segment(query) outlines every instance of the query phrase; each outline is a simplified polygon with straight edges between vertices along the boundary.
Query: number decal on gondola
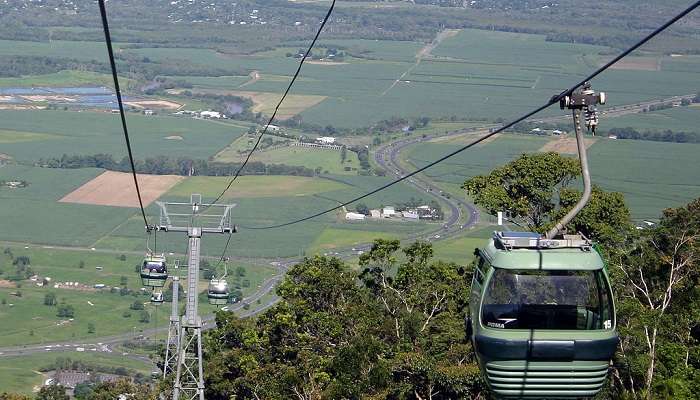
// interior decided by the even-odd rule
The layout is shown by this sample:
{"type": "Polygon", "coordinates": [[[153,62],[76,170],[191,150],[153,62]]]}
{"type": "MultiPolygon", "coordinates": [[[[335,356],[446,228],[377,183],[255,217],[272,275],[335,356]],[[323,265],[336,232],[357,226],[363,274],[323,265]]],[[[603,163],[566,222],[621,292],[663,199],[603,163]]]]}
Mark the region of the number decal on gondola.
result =
{"type": "Polygon", "coordinates": [[[604,328],[606,329],[610,329],[612,328],[612,324],[611,320],[605,320],[603,324],[604,328]]]}

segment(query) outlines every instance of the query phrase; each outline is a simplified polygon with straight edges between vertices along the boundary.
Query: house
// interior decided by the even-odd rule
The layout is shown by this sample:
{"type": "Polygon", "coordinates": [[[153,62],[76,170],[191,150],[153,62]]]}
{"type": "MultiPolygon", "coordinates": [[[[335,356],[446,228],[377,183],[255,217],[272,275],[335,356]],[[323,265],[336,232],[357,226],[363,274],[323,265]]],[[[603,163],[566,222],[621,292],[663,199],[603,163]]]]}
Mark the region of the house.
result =
{"type": "Polygon", "coordinates": [[[439,217],[436,209],[434,209],[427,205],[423,205],[416,208],[416,212],[418,213],[420,219],[424,219],[435,220],[439,217]]]}
{"type": "Polygon", "coordinates": [[[205,118],[210,118],[219,119],[223,117],[221,113],[220,112],[212,111],[203,111],[200,113],[200,117],[205,118]]]}
{"type": "Polygon", "coordinates": [[[382,217],[385,218],[389,218],[394,217],[396,216],[396,212],[394,207],[389,206],[382,208],[382,217]]]}
{"type": "Polygon", "coordinates": [[[348,220],[354,220],[352,221],[359,220],[363,220],[365,219],[365,215],[363,214],[352,212],[348,212],[347,214],[346,212],[345,219],[348,220]]]}
{"type": "Polygon", "coordinates": [[[153,110],[147,109],[148,110],[144,110],[144,115],[148,116],[152,116],[154,113],[154,111],[153,110]]]}
{"type": "Polygon", "coordinates": [[[267,125],[267,129],[270,131],[274,132],[278,132],[280,129],[280,127],[275,125],[269,124],[271,125],[267,125]]]}
{"type": "Polygon", "coordinates": [[[336,140],[336,138],[332,137],[318,137],[320,138],[316,138],[316,141],[322,144],[334,144],[336,140]]]}
{"type": "Polygon", "coordinates": [[[565,131],[561,131],[561,130],[556,129],[552,131],[552,134],[555,135],[563,135],[567,133],[565,131]]]}
{"type": "Polygon", "coordinates": [[[417,211],[415,210],[408,210],[402,212],[402,215],[404,218],[417,220],[419,219],[419,215],[417,211]]]}
{"type": "Polygon", "coordinates": [[[373,218],[381,218],[381,211],[377,209],[372,209],[374,210],[370,210],[370,217],[373,218]]]}

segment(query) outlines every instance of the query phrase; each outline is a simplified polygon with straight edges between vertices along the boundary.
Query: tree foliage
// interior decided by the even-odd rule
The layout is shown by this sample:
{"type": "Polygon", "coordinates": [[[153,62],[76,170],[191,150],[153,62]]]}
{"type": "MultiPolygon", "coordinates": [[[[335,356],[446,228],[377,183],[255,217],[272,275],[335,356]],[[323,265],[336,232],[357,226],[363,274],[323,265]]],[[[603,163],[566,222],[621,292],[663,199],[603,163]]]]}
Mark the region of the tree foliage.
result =
{"type": "Polygon", "coordinates": [[[309,258],[291,268],[276,291],[282,300],[254,321],[239,319],[228,313],[217,314],[217,328],[208,335],[205,342],[207,399],[248,398],[282,399],[391,398],[466,398],[478,395],[483,391],[477,366],[468,362],[471,349],[464,335],[463,316],[466,299],[464,272],[458,265],[432,261],[432,248],[428,244],[416,243],[402,250],[396,241],[376,240],[371,251],[363,255],[361,273],[353,271],[338,259],[322,257],[309,258]]]}
{"type": "Polygon", "coordinates": [[[576,160],[551,152],[548,153],[524,154],[504,166],[494,169],[489,175],[470,178],[462,186],[474,199],[475,203],[485,208],[488,212],[495,214],[499,211],[509,211],[512,217],[523,219],[530,229],[541,230],[549,220],[549,215],[556,207],[555,196],[561,187],[565,186],[580,174],[580,166],[576,160]]]}

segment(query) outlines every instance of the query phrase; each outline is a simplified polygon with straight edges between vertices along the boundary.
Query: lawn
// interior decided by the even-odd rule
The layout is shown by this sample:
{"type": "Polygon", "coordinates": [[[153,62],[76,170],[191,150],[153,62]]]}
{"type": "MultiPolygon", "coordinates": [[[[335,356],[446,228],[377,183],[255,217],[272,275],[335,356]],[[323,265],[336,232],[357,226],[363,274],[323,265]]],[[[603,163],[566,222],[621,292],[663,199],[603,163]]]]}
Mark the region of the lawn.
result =
{"type": "Polygon", "coordinates": [[[149,375],[152,368],[152,364],[120,355],[89,352],[77,352],[73,351],[69,353],[39,353],[18,357],[0,357],[0,393],[5,391],[30,395],[34,393],[34,388],[40,387],[47,378],[38,370],[51,365],[59,358],[68,358],[107,367],[122,367],[149,375]]]}
{"type": "MultiPolygon", "coordinates": [[[[402,235],[394,231],[379,231],[354,229],[326,228],[321,233],[314,242],[310,244],[307,251],[307,255],[312,255],[321,253],[325,253],[339,249],[351,247],[362,244],[370,243],[375,239],[400,239],[402,235]]],[[[354,225],[360,227],[366,223],[359,222],[354,225]]]]}
{"type": "Polygon", "coordinates": [[[473,257],[474,249],[485,245],[487,239],[476,237],[462,237],[440,241],[433,243],[434,257],[436,259],[454,262],[460,265],[467,265],[472,261],[473,257]]]}

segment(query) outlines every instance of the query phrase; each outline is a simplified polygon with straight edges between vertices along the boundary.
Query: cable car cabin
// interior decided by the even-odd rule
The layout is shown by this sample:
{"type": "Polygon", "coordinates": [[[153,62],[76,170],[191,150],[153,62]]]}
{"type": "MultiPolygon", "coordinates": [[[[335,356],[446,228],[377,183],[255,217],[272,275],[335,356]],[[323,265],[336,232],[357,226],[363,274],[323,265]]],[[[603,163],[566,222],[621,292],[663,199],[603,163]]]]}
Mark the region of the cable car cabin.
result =
{"type": "Polygon", "coordinates": [[[476,250],[477,259],[472,284],[470,302],[470,314],[467,318],[467,333],[471,337],[480,367],[490,389],[497,398],[591,398],[602,389],[618,340],[614,304],[607,271],[599,254],[591,247],[591,242],[578,236],[567,236],[563,239],[544,239],[539,234],[526,232],[496,232],[485,248],[476,250]]]}
{"type": "Polygon", "coordinates": [[[151,296],[151,302],[155,305],[159,305],[163,303],[164,301],[163,293],[161,292],[153,292],[151,296]]]}
{"type": "Polygon", "coordinates": [[[229,294],[229,290],[227,282],[225,279],[212,279],[209,284],[208,289],[208,295],[209,303],[213,305],[224,305],[228,303],[229,294]]]}
{"type": "Polygon", "coordinates": [[[163,287],[168,277],[167,268],[164,256],[151,256],[144,259],[140,274],[142,281],[142,285],[146,287],[163,287]]]}

